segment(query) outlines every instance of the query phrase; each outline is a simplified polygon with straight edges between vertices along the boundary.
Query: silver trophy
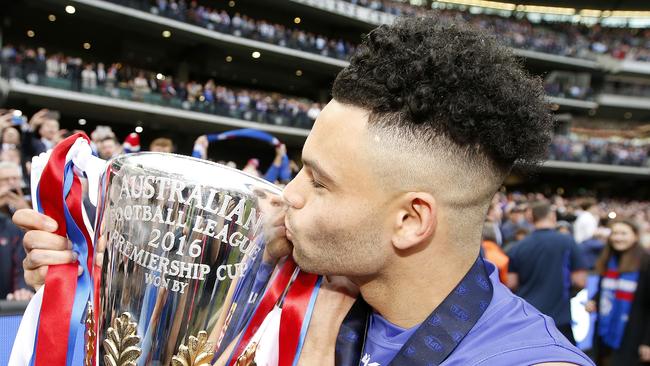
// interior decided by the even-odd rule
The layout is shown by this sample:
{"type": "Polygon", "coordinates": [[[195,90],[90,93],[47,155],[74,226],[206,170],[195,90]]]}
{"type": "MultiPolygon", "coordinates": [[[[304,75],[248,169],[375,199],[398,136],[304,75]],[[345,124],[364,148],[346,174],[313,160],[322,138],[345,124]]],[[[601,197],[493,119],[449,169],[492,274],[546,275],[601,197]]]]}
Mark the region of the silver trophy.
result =
{"type": "Polygon", "coordinates": [[[108,162],[97,204],[95,240],[95,278],[99,280],[97,297],[89,309],[86,338],[86,364],[96,363],[115,366],[132,365],[160,365],[189,366],[225,364],[235,343],[252,315],[269,281],[273,264],[263,262],[268,220],[282,208],[279,188],[265,181],[214,163],[178,155],[154,153],[138,153],[119,157],[108,162]]]}

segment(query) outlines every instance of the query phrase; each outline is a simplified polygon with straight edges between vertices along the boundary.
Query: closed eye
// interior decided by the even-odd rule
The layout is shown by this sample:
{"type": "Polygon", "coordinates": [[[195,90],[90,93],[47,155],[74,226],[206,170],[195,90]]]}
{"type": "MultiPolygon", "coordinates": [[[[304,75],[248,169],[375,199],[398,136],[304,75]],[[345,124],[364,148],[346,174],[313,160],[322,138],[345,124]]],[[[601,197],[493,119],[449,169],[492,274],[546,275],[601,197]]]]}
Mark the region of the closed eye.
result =
{"type": "Polygon", "coordinates": [[[327,188],[324,185],[317,181],[313,179],[310,179],[310,181],[313,187],[318,189],[323,188],[327,188]]]}

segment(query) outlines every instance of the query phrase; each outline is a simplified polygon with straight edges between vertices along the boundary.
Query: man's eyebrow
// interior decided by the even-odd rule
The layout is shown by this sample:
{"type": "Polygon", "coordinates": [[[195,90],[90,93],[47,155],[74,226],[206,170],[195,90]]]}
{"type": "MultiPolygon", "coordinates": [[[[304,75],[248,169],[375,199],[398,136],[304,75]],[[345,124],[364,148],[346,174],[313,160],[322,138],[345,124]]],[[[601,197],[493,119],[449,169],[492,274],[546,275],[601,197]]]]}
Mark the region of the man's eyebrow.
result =
{"type": "Polygon", "coordinates": [[[308,159],[303,158],[302,161],[304,166],[306,166],[316,173],[321,179],[327,181],[331,183],[334,183],[335,181],[330,174],[329,174],[315,161],[308,159]]]}

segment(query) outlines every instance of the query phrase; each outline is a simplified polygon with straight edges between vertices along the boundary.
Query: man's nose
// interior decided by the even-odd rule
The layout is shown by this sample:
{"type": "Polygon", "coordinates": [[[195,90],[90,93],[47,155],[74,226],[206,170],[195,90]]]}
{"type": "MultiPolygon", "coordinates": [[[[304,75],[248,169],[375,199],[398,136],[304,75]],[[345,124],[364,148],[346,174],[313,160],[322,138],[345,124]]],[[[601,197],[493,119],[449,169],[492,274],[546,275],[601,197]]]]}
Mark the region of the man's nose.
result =
{"type": "Polygon", "coordinates": [[[299,209],[303,207],[305,202],[304,198],[300,193],[300,184],[303,174],[301,170],[295,178],[290,182],[287,185],[283,191],[282,197],[285,204],[292,208],[299,209]]]}

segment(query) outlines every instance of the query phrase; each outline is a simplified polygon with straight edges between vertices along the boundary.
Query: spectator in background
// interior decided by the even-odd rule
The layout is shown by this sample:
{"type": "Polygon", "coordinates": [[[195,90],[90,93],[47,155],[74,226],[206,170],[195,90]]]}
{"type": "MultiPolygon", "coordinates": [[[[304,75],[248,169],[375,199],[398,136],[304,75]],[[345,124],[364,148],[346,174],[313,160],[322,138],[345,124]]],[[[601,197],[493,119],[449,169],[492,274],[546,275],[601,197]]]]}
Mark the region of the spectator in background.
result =
{"type": "Polygon", "coordinates": [[[20,166],[10,162],[2,161],[0,165],[0,299],[17,300],[29,300],[33,294],[24,282],[22,262],[25,257],[25,252],[22,247],[23,231],[13,224],[11,217],[15,210],[30,207],[29,203],[23,198],[21,187],[22,179],[20,166]]]}
{"type": "Polygon", "coordinates": [[[242,169],[242,171],[254,176],[259,177],[261,177],[261,173],[259,172],[259,168],[260,164],[258,159],[254,158],[248,160],[247,164],[242,169]]]}
{"type": "Polygon", "coordinates": [[[119,142],[115,136],[108,136],[99,141],[97,145],[97,150],[99,157],[103,159],[108,160],[116,156],[122,152],[121,146],[119,142]]]}
{"type": "Polygon", "coordinates": [[[533,204],[532,209],[535,231],[508,252],[509,261],[508,287],[543,313],[553,318],[557,327],[571,342],[575,344],[571,326],[570,302],[571,294],[571,286],[580,289],[586,285],[586,269],[577,246],[571,237],[554,231],[557,223],[556,215],[550,203],[544,201],[533,204]]]}
{"type": "Polygon", "coordinates": [[[591,239],[594,235],[598,227],[600,219],[600,211],[596,201],[594,200],[586,200],[580,206],[581,210],[577,212],[577,217],[574,223],[574,228],[573,233],[575,241],[579,244],[586,240],[591,239]]]}
{"type": "Polygon", "coordinates": [[[518,204],[509,212],[507,221],[501,225],[500,229],[503,236],[503,240],[504,246],[516,240],[515,238],[517,229],[521,227],[526,227],[530,228],[530,223],[526,219],[526,205],[522,204],[518,204]]]}
{"type": "Polygon", "coordinates": [[[494,226],[494,233],[495,241],[497,245],[502,246],[503,244],[503,236],[500,228],[502,220],[503,214],[501,207],[497,204],[492,203],[488,209],[486,220],[486,224],[494,226]]]}
{"type": "Polygon", "coordinates": [[[596,263],[606,245],[608,238],[610,234],[609,229],[605,228],[598,228],[594,236],[593,237],[582,242],[579,246],[581,250],[584,261],[586,265],[588,270],[595,270],[596,263]]]}
{"type": "Polygon", "coordinates": [[[132,83],[133,95],[134,100],[142,101],[145,95],[150,93],[150,89],[148,81],[145,77],[144,72],[140,71],[135,79],[134,78],[132,83]]]}
{"type": "Polygon", "coordinates": [[[28,125],[23,125],[24,130],[23,132],[21,146],[24,158],[28,159],[50,149],[56,145],[60,139],[60,132],[58,120],[60,116],[58,112],[51,111],[46,109],[40,109],[31,119],[28,125]]]}
{"type": "Polygon", "coordinates": [[[81,85],[82,77],[82,60],[79,58],[69,58],[67,64],[67,73],[70,80],[71,80],[72,90],[81,91],[82,83],[81,85]]]}
{"type": "Polygon", "coordinates": [[[11,79],[17,77],[19,73],[17,66],[16,58],[18,53],[16,49],[11,43],[6,43],[0,51],[0,71],[2,76],[6,78],[11,79]]]}
{"type": "Polygon", "coordinates": [[[597,294],[592,301],[588,302],[586,307],[588,311],[597,313],[596,330],[594,334],[594,343],[598,364],[606,366],[631,365],[650,365],[650,256],[639,244],[639,230],[636,223],[626,220],[614,222],[611,226],[611,235],[607,244],[596,264],[596,271],[601,277],[597,294]]]}
{"type": "Polygon", "coordinates": [[[96,74],[97,86],[101,88],[102,86],[103,88],[106,82],[107,76],[107,75],[104,64],[100,62],[100,63],[97,64],[96,74]]]}
{"type": "Polygon", "coordinates": [[[21,136],[17,129],[13,127],[6,127],[2,130],[1,141],[2,145],[1,147],[2,151],[9,149],[15,149],[20,147],[20,142],[21,136]]]}
{"type": "Polygon", "coordinates": [[[85,89],[93,90],[97,88],[97,75],[93,68],[93,64],[86,64],[81,74],[82,82],[82,88],[85,89]]]}
{"type": "Polygon", "coordinates": [[[163,100],[168,104],[169,104],[170,100],[177,95],[176,90],[174,86],[173,79],[171,76],[166,76],[161,82],[160,89],[163,100]]]}
{"type": "Polygon", "coordinates": [[[26,81],[31,84],[38,84],[38,72],[36,58],[36,52],[30,48],[25,51],[24,55],[24,59],[22,60],[23,74],[26,81]]]}
{"type": "Polygon", "coordinates": [[[23,165],[22,164],[22,158],[18,149],[14,148],[9,148],[7,149],[3,149],[1,153],[0,154],[0,161],[6,161],[11,162],[19,166],[23,165]]]}
{"type": "Polygon", "coordinates": [[[47,61],[46,54],[46,50],[42,47],[37,48],[35,63],[37,76],[37,83],[41,83],[45,80],[45,76],[47,67],[46,62],[47,61]]]}
{"type": "Polygon", "coordinates": [[[160,137],[155,139],[150,143],[149,150],[153,152],[157,152],[172,153],[175,151],[173,143],[171,139],[162,137],[160,137]]]}
{"type": "Polygon", "coordinates": [[[54,78],[59,77],[63,75],[63,71],[61,67],[63,64],[60,59],[62,57],[58,54],[47,57],[46,64],[46,76],[49,78],[54,78]]]}
{"type": "Polygon", "coordinates": [[[496,236],[495,227],[492,223],[486,222],[483,227],[482,238],[482,246],[481,246],[483,257],[495,265],[499,272],[499,279],[503,284],[507,284],[509,258],[503,251],[500,246],[496,242],[496,236]]]}

